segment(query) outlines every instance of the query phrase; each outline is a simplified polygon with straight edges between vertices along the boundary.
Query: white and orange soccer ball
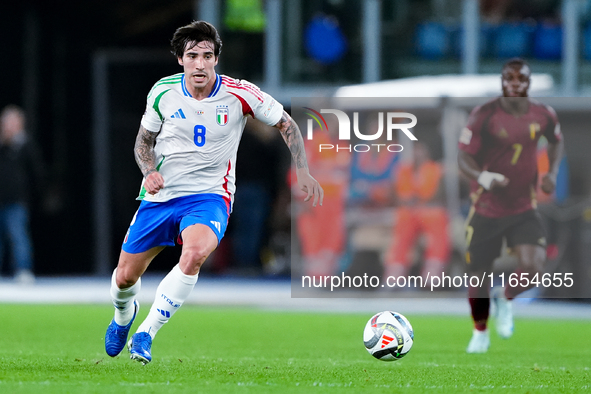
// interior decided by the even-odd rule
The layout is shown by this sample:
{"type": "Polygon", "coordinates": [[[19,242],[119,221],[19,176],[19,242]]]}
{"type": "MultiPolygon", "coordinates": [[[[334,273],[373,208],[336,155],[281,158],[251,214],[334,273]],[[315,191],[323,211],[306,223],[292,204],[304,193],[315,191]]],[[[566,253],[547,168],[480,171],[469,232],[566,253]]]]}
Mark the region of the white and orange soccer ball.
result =
{"type": "Polygon", "coordinates": [[[384,311],[374,315],[366,324],[363,335],[364,344],[367,351],[374,357],[380,360],[387,361],[395,361],[405,356],[411,350],[414,340],[414,334],[413,329],[409,321],[400,313],[389,311],[384,311]]]}

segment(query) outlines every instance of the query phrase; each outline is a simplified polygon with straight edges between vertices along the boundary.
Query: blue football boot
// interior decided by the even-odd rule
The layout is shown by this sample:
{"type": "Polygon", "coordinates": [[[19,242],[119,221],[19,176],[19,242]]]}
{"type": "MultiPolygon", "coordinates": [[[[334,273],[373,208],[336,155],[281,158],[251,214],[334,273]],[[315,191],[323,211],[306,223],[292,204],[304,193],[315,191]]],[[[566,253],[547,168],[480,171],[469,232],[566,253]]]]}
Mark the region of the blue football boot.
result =
{"type": "Polygon", "coordinates": [[[129,331],[136,317],[139,310],[139,302],[136,300],[134,300],[134,314],[131,320],[127,325],[121,326],[116,323],[114,319],[112,320],[107,329],[105,337],[105,346],[106,352],[109,356],[114,357],[118,355],[122,351],[126,344],[129,331]]]}
{"type": "Polygon", "coordinates": [[[152,358],[151,353],[152,338],[148,333],[144,332],[140,332],[134,334],[128,343],[128,347],[130,354],[130,358],[137,361],[142,362],[144,365],[150,362],[152,358]]]}

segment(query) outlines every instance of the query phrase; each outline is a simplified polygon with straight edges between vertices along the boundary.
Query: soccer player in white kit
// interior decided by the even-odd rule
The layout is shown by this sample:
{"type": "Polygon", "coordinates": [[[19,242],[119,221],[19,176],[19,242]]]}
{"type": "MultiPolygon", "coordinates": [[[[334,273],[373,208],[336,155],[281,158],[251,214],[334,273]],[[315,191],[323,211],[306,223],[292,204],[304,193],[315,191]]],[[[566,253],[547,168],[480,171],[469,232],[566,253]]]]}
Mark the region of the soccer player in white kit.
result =
{"type": "Polygon", "coordinates": [[[157,332],[183,304],[195,285],[201,265],[217,247],[225,232],[231,210],[235,187],[235,166],[238,146],[248,115],[279,129],[295,161],[298,185],[307,194],[305,201],[312,200],[313,205],[322,204],[323,190],[319,184],[309,173],[302,137],[297,125],[278,102],[251,83],[215,73],[222,43],[214,26],[204,21],[197,21],[176,30],[171,43],[173,51],[184,71],[178,74],[163,78],[156,83],[148,94],[146,110],[142,118],[134,149],[136,161],[144,176],[139,196],[140,206],[133,218],[124,240],[117,267],[113,272],[110,291],[116,313],[106,332],[105,341],[106,353],[113,357],[117,356],[125,346],[130,329],[140,306],[135,298],[141,287],[141,277],[154,257],[167,246],[182,245],[180,261],[159,284],[154,302],[148,315],[127,344],[132,358],[145,364],[151,361],[151,344],[157,332]]]}

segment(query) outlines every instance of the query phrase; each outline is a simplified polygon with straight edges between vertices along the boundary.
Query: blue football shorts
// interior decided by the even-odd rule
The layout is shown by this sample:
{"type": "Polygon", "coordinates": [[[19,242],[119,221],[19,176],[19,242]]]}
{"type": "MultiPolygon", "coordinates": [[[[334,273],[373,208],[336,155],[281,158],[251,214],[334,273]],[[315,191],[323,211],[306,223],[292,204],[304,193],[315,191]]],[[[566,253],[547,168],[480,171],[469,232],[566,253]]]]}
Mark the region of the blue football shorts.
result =
{"type": "Polygon", "coordinates": [[[219,243],[223,237],[227,227],[230,211],[230,203],[220,195],[214,194],[196,194],[176,198],[163,202],[151,202],[143,200],[135,214],[123,242],[122,248],[125,252],[134,254],[144,252],[154,247],[161,246],[173,246],[178,243],[182,245],[181,232],[189,226],[199,223],[210,227],[217,237],[219,243]]]}

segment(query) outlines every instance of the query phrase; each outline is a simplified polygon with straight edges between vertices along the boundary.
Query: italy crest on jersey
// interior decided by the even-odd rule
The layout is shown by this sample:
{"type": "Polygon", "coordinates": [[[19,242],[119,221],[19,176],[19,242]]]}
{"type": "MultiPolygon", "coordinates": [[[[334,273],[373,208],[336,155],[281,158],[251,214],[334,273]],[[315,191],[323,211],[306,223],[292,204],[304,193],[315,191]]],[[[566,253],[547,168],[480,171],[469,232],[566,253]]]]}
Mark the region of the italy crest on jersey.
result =
{"type": "Polygon", "coordinates": [[[221,126],[225,126],[228,122],[229,112],[228,106],[218,106],[216,109],[216,118],[217,124],[221,126]]]}

